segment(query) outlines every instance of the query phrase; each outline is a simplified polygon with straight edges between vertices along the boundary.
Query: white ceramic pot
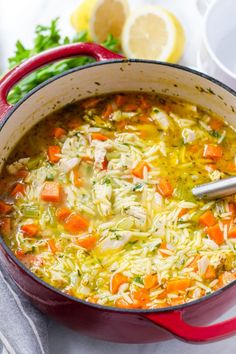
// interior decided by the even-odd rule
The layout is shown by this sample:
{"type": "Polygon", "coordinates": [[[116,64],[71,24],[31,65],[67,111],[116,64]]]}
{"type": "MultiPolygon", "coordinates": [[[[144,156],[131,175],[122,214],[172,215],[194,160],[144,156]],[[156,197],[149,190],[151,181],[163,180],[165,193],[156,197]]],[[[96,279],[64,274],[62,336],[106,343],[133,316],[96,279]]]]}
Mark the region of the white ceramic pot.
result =
{"type": "Polygon", "coordinates": [[[236,43],[235,39],[236,35],[236,0],[198,0],[199,10],[204,16],[202,35],[202,39],[197,58],[198,66],[201,71],[205,72],[223,82],[235,90],[236,88],[236,43]],[[208,5],[206,12],[204,6],[208,5]]]}

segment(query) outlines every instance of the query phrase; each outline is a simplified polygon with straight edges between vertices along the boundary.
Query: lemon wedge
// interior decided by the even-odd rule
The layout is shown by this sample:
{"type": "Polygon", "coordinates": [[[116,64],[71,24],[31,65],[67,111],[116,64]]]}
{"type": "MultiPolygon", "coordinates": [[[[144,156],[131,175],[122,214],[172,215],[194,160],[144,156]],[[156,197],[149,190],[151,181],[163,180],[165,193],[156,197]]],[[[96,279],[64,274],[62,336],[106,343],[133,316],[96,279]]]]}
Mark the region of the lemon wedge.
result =
{"type": "Polygon", "coordinates": [[[71,24],[77,32],[84,31],[82,30],[88,31],[89,37],[91,38],[90,32],[89,29],[89,23],[91,16],[92,11],[97,1],[98,0],[84,0],[75,10],[71,15],[70,20],[71,24]]]}
{"type": "Polygon", "coordinates": [[[131,13],[125,23],[122,34],[122,48],[126,56],[130,58],[135,58],[150,59],[174,63],[180,60],[184,50],[185,42],[185,37],[183,28],[180,23],[174,15],[168,11],[158,6],[145,6],[131,13]]]}
{"type": "Polygon", "coordinates": [[[120,39],[123,27],[127,17],[129,13],[129,8],[127,0],[97,0],[92,10],[89,25],[90,32],[93,40],[97,42],[101,42],[105,40],[109,34],[112,34],[115,38],[120,39]]]}

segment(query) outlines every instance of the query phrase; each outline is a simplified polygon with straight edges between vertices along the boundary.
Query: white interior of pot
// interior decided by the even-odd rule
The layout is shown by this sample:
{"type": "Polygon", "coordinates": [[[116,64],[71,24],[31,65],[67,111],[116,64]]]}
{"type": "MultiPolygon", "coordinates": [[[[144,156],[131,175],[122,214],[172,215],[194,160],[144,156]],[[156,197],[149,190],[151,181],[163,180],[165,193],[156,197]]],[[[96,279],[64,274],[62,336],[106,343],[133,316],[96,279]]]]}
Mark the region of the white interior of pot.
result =
{"type": "Polygon", "coordinates": [[[54,110],[74,101],[95,95],[116,92],[135,91],[160,93],[178,97],[204,107],[213,111],[220,115],[228,122],[236,128],[236,97],[222,87],[196,74],[175,67],[163,65],[155,63],[131,62],[112,62],[108,63],[103,63],[76,71],[65,75],[49,83],[31,95],[30,97],[20,104],[16,110],[4,124],[1,131],[0,146],[1,155],[0,160],[0,170],[4,161],[23,134],[44,117],[54,110]]]}

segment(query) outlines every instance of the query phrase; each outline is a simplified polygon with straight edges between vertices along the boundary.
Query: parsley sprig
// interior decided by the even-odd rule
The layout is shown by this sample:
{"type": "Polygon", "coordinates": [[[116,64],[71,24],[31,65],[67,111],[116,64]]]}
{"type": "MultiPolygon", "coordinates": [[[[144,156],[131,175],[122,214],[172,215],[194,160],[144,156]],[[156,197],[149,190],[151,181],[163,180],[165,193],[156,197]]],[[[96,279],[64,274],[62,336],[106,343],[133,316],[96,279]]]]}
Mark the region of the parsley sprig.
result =
{"type": "MultiPolygon", "coordinates": [[[[72,43],[84,42],[88,41],[88,32],[84,31],[77,34],[71,39],[67,36],[61,36],[58,26],[58,18],[52,20],[49,26],[38,25],[35,30],[35,37],[33,43],[33,47],[29,49],[24,46],[22,42],[18,40],[16,43],[16,48],[14,56],[13,56],[8,59],[8,65],[10,69],[31,57],[44,51],[62,45],[72,43]]],[[[25,78],[16,86],[11,90],[8,96],[8,101],[13,104],[17,102],[27,93],[35,87],[46,80],[67,70],[93,62],[94,59],[87,57],[74,58],[66,59],[46,66],[37,70],[25,78]]],[[[111,35],[108,35],[107,39],[102,44],[108,49],[117,53],[120,49],[120,45],[118,40],[111,35]]]]}

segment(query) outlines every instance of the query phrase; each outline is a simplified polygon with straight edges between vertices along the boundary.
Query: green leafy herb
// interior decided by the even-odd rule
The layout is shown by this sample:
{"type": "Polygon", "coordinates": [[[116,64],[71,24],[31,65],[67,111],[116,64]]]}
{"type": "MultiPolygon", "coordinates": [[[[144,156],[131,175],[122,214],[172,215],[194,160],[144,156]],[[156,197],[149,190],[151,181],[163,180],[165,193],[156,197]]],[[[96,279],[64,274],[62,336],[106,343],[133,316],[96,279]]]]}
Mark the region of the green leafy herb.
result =
{"type": "Polygon", "coordinates": [[[115,232],[114,232],[112,236],[109,238],[112,240],[118,240],[122,239],[122,236],[118,234],[115,232]]]}
{"type": "MultiPolygon", "coordinates": [[[[9,69],[11,69],[25,60],[37,54],[49,49],[66,44],[73,43],[84,42],[88,41],[88,35],[86,31],[83,31],[77,34],[74,38],[64,37],[61,36],[58,26],[58,18],[52,20],[49,26],[38,25],[35,30],[35,36],[33,46],[32,48],[26,48],[21,41],[17,41],[16,46],[15,55],[8,59],[9,69]]],[[[13,104],[17,102],[26,94],[35,87],[46,80],[67,70],[93,62],[94,59],[87,57],[79,57],[77,58],[72,58],[63,60],[46,66],[37,70],[25,78],[16,86],[11,90],[8,96],[8,101],[13,104]]],[[[107,48],[117,53],[120,49],[120,43],[110,34],[102,44],[107,48]]]]}
{"type": "Polygon", "coordinates": [[[212,130],[208,132],[210,133],[209,134],[214,137],[216,138],[220,138],[221,136],[221,135],[218,131],[212,130]]]}
{"type": "Polygon", "coordinates": [[[142,183],[138,183],[140,184],[136,184],[133,188],[132,190],[135,191],[142,189],[143,185],[142,183]]]}
{"type": "Polygon", "coordinates": [[[136,277],[132,280],[135,282],[143,285],[144,283],[143,284],[143,279],[139,276],[136,277]]]}
{"type": "Polygon", "coordinates": [[[46,180],[49,181],[53,181],[55,177],[56,176],[52,173],[48,173],[46,176],[46,180]]]}
{"type": "Polygon", "coordinates": [[[107,185],[111,184],[111,182],[110,178],[104,178],[102,182],[102,184],[106,184],[107,185]]]}

